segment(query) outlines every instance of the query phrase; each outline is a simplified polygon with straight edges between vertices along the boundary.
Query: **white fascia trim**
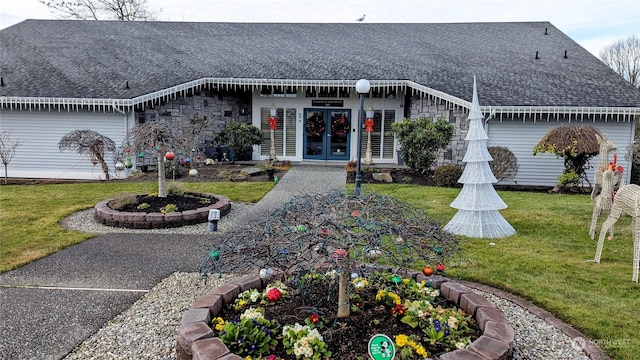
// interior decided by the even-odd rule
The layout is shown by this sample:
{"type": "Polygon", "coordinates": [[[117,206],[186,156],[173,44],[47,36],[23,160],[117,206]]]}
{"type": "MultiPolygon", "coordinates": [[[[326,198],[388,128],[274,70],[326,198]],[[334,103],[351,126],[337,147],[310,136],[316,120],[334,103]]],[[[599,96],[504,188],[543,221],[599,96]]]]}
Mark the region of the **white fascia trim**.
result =
{"type": "MultiPolygon", "coordinates": [[[[218,78],[208,77],[191,81],[130,99],[59,98],[51,97],[0,97],[0,108],[7,108],[13,110],[42,110],[61,109],[78,111],[84,109],[103,112],[129,110],[137,105],[162,99],[169,100],[181,95],[185,96],[187,91],[203,89],[215,86],[224,90],[232,90],[253,91],[258,90],[263,86],[271,86],[283,88],[332,87],[355,89],[356,80],[334,80],[229,78],[218,78]]],[[[636,116],[640,115],[640,107],[581,107],[559,106],[481,106],[482,112],[486,114],[521,115],[537,116],[541,117],[551,115],[576,115],[580,117],[596,115],[618,115],[619,121],[628,121],[636,116]]],[[[471,102],[408,80],[369,80],[372,88],[380,88],[400,90],[412,89],[412,95],[418,94],[443,100],[454,107],[471,108],[471,102]]]]}

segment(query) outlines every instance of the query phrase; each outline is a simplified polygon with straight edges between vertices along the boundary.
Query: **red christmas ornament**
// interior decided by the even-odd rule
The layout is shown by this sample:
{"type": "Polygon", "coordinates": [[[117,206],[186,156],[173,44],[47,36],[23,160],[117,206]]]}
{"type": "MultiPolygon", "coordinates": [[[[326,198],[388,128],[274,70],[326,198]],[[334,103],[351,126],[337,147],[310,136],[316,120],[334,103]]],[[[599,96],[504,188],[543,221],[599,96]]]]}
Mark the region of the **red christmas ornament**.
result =
{"type": "Polygon", "coordinates": [[[281,291],[280,290],[276,288],[271,288],[267,293],[267,299],[272,302],[276,302],[280,300],[282,295],[281,291]]]}
{"type": "Polygon", "coordinates": [[[172,152],[167,152],[165,155],[165,159],[170,161],[171,160],[175,159],[175,154],[172,152]]]}
{"type": "Polygon", "coordinates": [[[429,276],[433,274],[433,269],[429,266],[425,266],[422,271],[425,276],[429,276]]]}
{"type": "Polygon", "coordinates": [[[345,259],[347,255],[347,251],[344,249],[339,248],[334,251],[333,255],[332,255],[335,260],[339,262],[344,260],[345,259]]]}
{"type": "Polygon", "coordinates": [[[441,263],[440,263],[436,265],[436,270],[441,272],[445,270],[445,266],[441,263]]]}

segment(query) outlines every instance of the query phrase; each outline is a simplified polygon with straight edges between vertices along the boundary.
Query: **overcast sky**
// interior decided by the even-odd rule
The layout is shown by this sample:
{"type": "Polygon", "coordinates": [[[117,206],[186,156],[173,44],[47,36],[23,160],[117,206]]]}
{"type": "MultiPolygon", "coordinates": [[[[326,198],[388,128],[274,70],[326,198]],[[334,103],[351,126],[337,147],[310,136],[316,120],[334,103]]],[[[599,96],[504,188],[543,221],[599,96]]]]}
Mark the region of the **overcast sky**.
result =
{"type": "MultiPolygon", "coordinates": [[[[227,22],[353,22],[366,13],[365,22],[375,23],[386,22],[428,23],[457,22],[548,21],[596,56],[607,45],[635,34],[640,36],[640,0],[435,0],[226,0],[147,0],[150,7],[160,10],[158,19],[162,21],[227,22]]],[[[36,0],[0,0],[0,30],[27,19],[55,19],[61,17],[36,0]]]]}

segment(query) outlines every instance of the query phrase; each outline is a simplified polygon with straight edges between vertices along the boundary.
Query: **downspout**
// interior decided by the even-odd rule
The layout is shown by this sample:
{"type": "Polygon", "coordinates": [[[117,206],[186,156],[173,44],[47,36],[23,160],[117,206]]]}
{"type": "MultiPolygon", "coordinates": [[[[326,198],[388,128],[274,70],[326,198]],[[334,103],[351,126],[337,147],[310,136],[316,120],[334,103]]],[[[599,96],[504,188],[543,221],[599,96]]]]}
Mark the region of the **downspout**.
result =
{"type": "Polygon", "coordinates": [[[489,132],[488,125],[489,120],[493,119],[495,117],[496,111],[496,110],[489,107],[489,111],[490,113],[487,117],[484,122],[484,129],[486,134],[488,135],[489,132]]]}

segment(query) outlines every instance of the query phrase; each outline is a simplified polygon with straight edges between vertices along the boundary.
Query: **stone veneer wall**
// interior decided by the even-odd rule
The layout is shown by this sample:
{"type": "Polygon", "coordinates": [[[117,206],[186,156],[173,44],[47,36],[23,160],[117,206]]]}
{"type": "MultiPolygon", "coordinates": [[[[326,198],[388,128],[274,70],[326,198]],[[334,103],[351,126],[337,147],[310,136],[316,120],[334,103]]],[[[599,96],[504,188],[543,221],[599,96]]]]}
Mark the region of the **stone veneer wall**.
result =
{"type": "MultiPolygon", "coordinates": [[[[506,360],[512,357],[515,338],[515,333],[504,314],[492,303],[466,286],[443,277],[434,275],[427,277],[416,271],[409,271],[407,276],[420,281],[425,280],[430,281],[433,287],[440,290],[441,295],[457,305],[468,313],[474,316],[483,334],[465,349],[461,349],[439,356],[441,360],[469,359],[488,360],[506,360]]],[[[211,319],[219,313],[225,305],[232,304],[239,293],[253,288],[262,289],[267,285],[258,275],[244,275],[218,287],[197,299],[183,315],[181,322],[176,335],[176,351],[178,360],[243,360],[240,356],[232,354],[220,338],[215,337],[210,325],[211,319]]]]}
{"type": "Polygon", "coordinates": [[[202,90],[183,96],[179,96],[175,99],[163,100],[159,105],[136,112],[136,123],[165,119],[169,119],[177,126],[181,126],[196,118],[204,118],[211,121],[211,127],[204,131],[202,140],[204,144],[211,142],[215,133],[223,129],[225,125],[233,121],[242,121],[250,124],[251,98],[251,93],[239,92],[216,92],[208,90],[202,90]]]}
{"type": "Polygon", "coordinates": [[[434,119],[444,118],[455,126],[454,134],[452,140],[447,148],[439,153],[436,163],[436,167],[443,164],[451,164],[462,165],[462,160],[466,152],[466,144],[464,140],[468,130],[468,123],[467,119],[469,114],[463,107],[453,107],[434,98],[426,98],[412,97],[410,104],[410,118],[415,119],[426,117],[434,119]]]}

